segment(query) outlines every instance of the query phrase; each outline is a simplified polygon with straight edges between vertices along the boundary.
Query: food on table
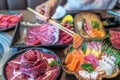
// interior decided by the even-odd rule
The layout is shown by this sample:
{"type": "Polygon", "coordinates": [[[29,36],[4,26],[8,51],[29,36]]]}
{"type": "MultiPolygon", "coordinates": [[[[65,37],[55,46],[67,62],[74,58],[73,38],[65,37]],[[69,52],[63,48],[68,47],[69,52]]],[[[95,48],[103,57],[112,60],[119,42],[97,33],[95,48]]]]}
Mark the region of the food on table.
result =
{"type": "Polygon", "coordinates": [[[12,27],[16,25],[22,18],[22,14],[16,15],[5,15],[1,14],[0,17],[0,28],[3,29],[12,27]]]}
{"type": "MultiPolygon", "coordinates": [[[[27,29],[27,31],[26,35],[24,39],[24,43],[29,46],[30,45],[38,45],[39,44],[46,45],[61,44],[66,44],[70,43],[73,39],[70,35],[64,32],[59,30],[57,27],[50,24],[41,24],[43,25],[30,27],[27,29]]],[[[65,27],[71,30],[73,30],[73,28],[71,26],[67,25],[65,27]]]]}
{"type": "Polygon", "coordinates": [[[91,41],[93,42],[89,42],[88,41],[86,50],[85,55],[93,54],[94,55],[98,58],[100,57],[102,48],[102,44],[103,43],[99,42],[91,41]]]}
{"type": "Polygon", "coordinates": [[[73,46],[74,48],[78,48],[82,43],[84,39],[78,35],[74,34],[73,39],[73,46]]]}
{"type": "Polygon", "coordinates": [[[23,54],[8,62],[6,67],[5,70],[7,80],[53,80],[57,77],[58,73],[60,70],[59,64],[58,64],[57,60],[57,56],[53,54],[49,54],[44,52],[42,52],[38,50],[29,50],[23,53],[23,54]]]}
{"type": "Polygon", "coordinates": [[[70,71],[77,72],[80,70],[81,70],[81,69],[80,65],[84,63],[84,56],[85,56],[81,49],[76,49],[78,50],[73,50],[72,52],[68,53],[68,54],[65,61],[66,68],[70,71]],[[74,66],[73,67],[73,65],[74,65],[74,66]]]}
{"type": "Polygon", "coordinates": [[[120,33],[120,32],[116,30],[110,30],[110,39],[112,44],[116,49],[120,49],[120,35],[119,37],[120,33]]]}
{"type": "MultiPolygon", "coordinates": [[[[72,31],[74,30],[73,25],[73,17],[70,15],[66,15],[63,19],[61,23],[61,25],[68,29],[72,31]]],[[[60,38],[58,42],[58,44],[66,44],[70,43],[73,39],[70,35],[65,32],[61,30],[60,31],[60,37],[59,35],[60,38]]]]}
{"type": "Polygon", "coordinates": [[[92,41],[86,42],[83,43],[85,44],[82,44],[81,48],[77,48],[77,49],[73,47],[70,47],[67,51],[67,55],[64,62],[65,67],[68,71],[73,72],[79,74],[80,78],[82,78],[84,80],[97,80],[103,76],[111,75],[115,72],[117,72],[119,63],[120,63],[120,58],[119,51],[117,51],[107,43],[105,42],[101,43],[103,42],[96,40],[98,41],[93,40],[92,41]]]}
{"type": "Polygon", "coordinates": [[[81,79],[88,80],[98,80],[98,79],[101,75],[105,75],[106,74],[104,69],[103,69],[99,67],[98,67],[95,69],[96,70],[90,73],[85,70],[83,70],[79,71],[79,75],[83,78],[81,79]]]}
{"type": "Polygon", "coordinates": [[[99,63],[97,57],[92,54],[88,54],[90,55],[84,57],[85,61],[86,62],[92,64],[94,68],[98,67],[99,63]]]}
{"type": "Polygon", "coordinates": [[[107,75],[111,75],[113,72],[115,68],[115,64],[116,58],[113,56],[112,56],[105,54],[106,55],[102,55],[100,60],[99,61],[99,66],[103,69],[105,70],[107,75]]]}
{"type": "Polygon", "coordinates": [[[104,38],[105,36],[105,32],[103,28],[103,26],[100,20],[97,15],[96,15],[93,13],[83,13],[85,12],[78,14],[76,17],[76,26],[81,36],[82,34],[83,37],[90,38],[97,38],[95,37],[100,38],[104,38]]]}
{"type": "Polygon", "coordinates": [[[61,23],[63,26],[67,24],[70,24],[68,25],[73,26],[73,19],[72,15],[66,15],[63,19],[61,23]]]}

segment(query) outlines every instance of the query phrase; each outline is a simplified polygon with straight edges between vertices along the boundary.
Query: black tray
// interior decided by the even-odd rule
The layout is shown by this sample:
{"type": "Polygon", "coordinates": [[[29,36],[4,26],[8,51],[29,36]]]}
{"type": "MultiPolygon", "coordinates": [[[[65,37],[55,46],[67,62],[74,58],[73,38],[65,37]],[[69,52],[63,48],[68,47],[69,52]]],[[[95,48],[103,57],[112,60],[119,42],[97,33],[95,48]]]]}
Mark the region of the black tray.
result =
{"type": "MultiPolygon", "coordinates": [[[[24,48],[36,47],[40,47],[53,48],[64,48],[70,45],[72,42],[71,42],[67,44],[60,44],[46,45],[41,45],[43,44],[29,46],[25,45],[22,38],[21,37],[21,33],[24,33],[20,31],[22,31],[28,27],[28,26],[21,25],[20,22],[15,29],[15,30],[12,41],[10,45],[10,47],[24,48]]],[[[62,19],[59,19],[58,22],[61,22],[62,19]]],[[[69,14],[72,15],[74,18],[75,14],[74,14],[69,14]]],[[[42,24],[44,22],[38,22],[42,24]]],[[[75,30],[75,29],[73,26],[74,30],[75,30]]],[[[35,22],[30,22],[33,23],[35,22]]],[[[22,34],[22,36],[23,36],[23,35],[22,34]]]]}
{"type": "MultiPolygon", "coordinates": [[[[0,14],[4,14],[15,15],[19,15],[20,13],[16,11],[0,11],[0,14]]],[[[5,29],[0,28],[0,32],[2,32],[14,29],[16,26],[13,26],[9,28],[3,28],[5,29]]]]}

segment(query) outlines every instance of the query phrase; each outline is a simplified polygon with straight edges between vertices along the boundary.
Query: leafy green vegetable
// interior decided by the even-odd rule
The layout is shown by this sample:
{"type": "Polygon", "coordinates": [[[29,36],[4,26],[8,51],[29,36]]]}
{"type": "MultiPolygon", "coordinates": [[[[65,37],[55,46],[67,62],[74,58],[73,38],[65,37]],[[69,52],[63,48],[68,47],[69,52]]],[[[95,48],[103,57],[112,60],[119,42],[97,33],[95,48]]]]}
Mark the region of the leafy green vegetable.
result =
{"type": "Polygon", "coordinates": [[[110,38],[110,33],[108,33],[107,35],[106,33],[106,38],[110,38]]]}
{"type": "Polygon", "coordinates": [[[92,64],[85,63],[80,66],[85,70],[86,70],[90,73],[94,71],[94,69],[92,65],[92,64]]]}
{"type": "Polygon", "coordinates": [[[118,65],[120,62],[120,57],[119,55],[116,59],[115,64],[116,65],[118,65]]]}
{"type": "Polygon", "coordinates": [[[73,47],[71,47],[69,51],[70,52],[74,51],[76,49],[73,47]]]}
{"type": "Polygon", "coordinates": [[[99,24],[97,21],[91,21],[92,25],[94,29],[98,29],[99,30],[100,29],[99,24]]]}
{"type": "Polygon", "coordinates": [[[56,61],[52,61],[50,64],[51,67],[56,66],[58,66],[60,64],[56,61]]]}
{"type": "Polygon", "coordinates": [[[87,43],[85,42],[82,47],[83,52],[86,53],[87,45],[87,43]]]}

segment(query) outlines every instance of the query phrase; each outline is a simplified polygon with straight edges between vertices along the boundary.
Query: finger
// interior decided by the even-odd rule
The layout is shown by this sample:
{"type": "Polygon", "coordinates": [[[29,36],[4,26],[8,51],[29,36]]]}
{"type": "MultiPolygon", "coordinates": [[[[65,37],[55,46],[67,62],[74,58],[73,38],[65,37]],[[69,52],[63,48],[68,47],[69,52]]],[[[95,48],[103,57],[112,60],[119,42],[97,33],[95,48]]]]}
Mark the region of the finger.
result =
{"type": "Polygon", "coordinates": [[[50,7],[46,5],[45,8],[44,17],[45,15],[48,20],[51,16],[50,17],[51,13],[50,15],[51,9],[50,7]]]}
{"type": "Polygon", "coordinates": [[[42,13],[40,14],[44,14],[44,5],[39,5],[41,6],[38,6],[35,8],[37,12],[42,13]]]}

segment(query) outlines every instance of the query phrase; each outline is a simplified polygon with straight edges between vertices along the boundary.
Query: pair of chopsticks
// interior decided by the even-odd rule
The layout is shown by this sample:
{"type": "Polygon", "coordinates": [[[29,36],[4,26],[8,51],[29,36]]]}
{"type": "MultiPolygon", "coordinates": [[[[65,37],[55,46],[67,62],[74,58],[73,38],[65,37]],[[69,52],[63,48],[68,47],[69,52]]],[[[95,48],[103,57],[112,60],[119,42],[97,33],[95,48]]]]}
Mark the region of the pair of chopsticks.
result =
{"type": "MultiPolygon", "coordinates": [[[[54,25],[63,31],[67,33],[73,37],[73,35],[77,34],[75,35],[79,35],[70,30],[57,23],[51,19],[49,19],[48,22],[54,25]]],[[[45,19],[45,16],[44,16],[32,9],[28,7],[27,9],[31,12],[44,19],[45,19]]]]}
{"type": "MultiPolygon", "coordinates": [[[[71,36],[73,37],[73,47],[77,48],[82,44],[83,38],[74,32],[68,29],[57,23],[51,19],[49,19],[48,22],[54,25],[60,29],[61,30],[65,32],[71,36]],[[75,45],[74,46],[74,44],[75,44],[75,45]]],[[[45,19],[45,15],[44,17],[43,15],[28,7],[27,9],[31,12],[44,19],[45,19]]]]}

